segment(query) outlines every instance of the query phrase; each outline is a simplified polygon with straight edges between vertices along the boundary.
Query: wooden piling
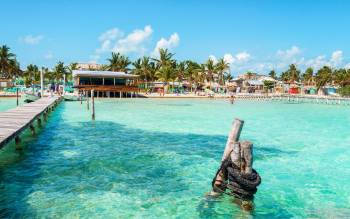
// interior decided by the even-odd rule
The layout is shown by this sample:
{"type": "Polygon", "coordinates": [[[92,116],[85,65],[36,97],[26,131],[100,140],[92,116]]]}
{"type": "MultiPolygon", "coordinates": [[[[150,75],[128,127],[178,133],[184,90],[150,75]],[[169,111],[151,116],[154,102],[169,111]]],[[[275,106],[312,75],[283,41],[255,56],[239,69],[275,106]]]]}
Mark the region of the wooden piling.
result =
{"type": "Polygon", "coordinates": [[[32,135],[35,135],[35,128],[32,123],[29,127],[31,131],[32,135]]]}
{"type": "Polygon", "coordinates": [[[87,110],[89,110],[89,101],[88,92],[86,92],[86,98],[87,106],[87,110]]]}
{"type": "Polygon", "coordinates": [[[244,124],[244,121],[236,118],[232,124],[231,130],[229,134],[224,152],[222,157],[222,161],[228,158],[228,157],[233,149],[234,143],[238,142],[242,128],[244,124]]]}
{"type": "MultiPolygon", "coordinates": [[[[235,119],[233,123],[229,134],[228,137],[225,149],[222,157],[222,161],[226,160],[231,154],[231,159],[233,160],[236,165],[241,166],[239,165],[241,164],[236,162],[240,162],[241,154],[240,145],[238,141],[240,136],[241,131],[244,123],[244,121],[239,119],[235,119]]],[[[216,176],[214,184],[218,187],[220,187],[223,181],[225,181],[224,177],[222,172],[220,171],[216,176]]],[[[213,191],[212,191],[213,196],[214,195],[218,193],[213,191]]]]}
{"type": "Polygon", "coordinates": [[[41,128],[42,127],[42,123],[41,118],[38,118],[37,121],[38,127],[41,128]]]}
{"type": "Polygon", "coordinates": [[[92,114],[92,120],[95,120],[95,113],[94,98],[94,90],[91,90],[91,100],[92,114]]]}
{"type": "Polygon", "coordinates": [[[18,107],[19,105],[19,95],[18,88],[16,88],[16,101],[18,107]]]}

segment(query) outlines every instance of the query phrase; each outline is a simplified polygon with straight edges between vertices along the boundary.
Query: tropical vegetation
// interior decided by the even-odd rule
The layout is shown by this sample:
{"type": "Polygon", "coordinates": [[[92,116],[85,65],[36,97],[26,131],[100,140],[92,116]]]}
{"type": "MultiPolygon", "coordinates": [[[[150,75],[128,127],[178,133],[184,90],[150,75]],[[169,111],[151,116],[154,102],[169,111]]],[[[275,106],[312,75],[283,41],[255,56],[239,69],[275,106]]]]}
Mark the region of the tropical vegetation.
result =
{"type": "MultiPolygon", "coordinates": [[[[187,60],[179,61],[174,58],[175,54],[166,49],[160,49],[157,57],[144,56],[133,61],[126,56],[120,53],[112,53],[110,58],[107,59],[107,63],[101,66],[99,70],[106,70],[137,74],[147,87],[148,82],[161,81],[166,85],[167,90],[177,82],[185,82],[191,91],[195,90],[204,85],[212,89],[214,85],[223,85],[233,77],[230,73],[230,65],[223,57],[215,61],[210,58],[203,63],[199,63],[192,60],[187,60]]],[[[4,45],[0,47],[0,78],[7,79],[15,79],[22,78],[25,85],[29,86],[39,83],[41,70],[44,74],[46,80],[52,82],[52,81],[59,82],[72,80],[72,71],[77,69],[77,63],[66,64],[60,61],[51,69],[45,68],[30,64],[22,70],[15,54],[11,52],[8,46],[4,45]]],[[[303,72],[300,71],[295,64],[291,64],[286,71],[280,73],[279,76],[275,70],[271,70],[268,74],[271,78],[277,79],[289,84],[302,83],[307,86],[315,86],[318,90],[328,85],[340,87],[339,92],[344,95],[350,95],[350,69],[336,69],[328,66],[324,66],[316,71],[310,67],[303,72]]],[[[253,78],[255,74],[251,72],[246,73],[247,78],[253,78]]],[[[269,83],[264,86],[269,88],[273,85],[269,83]]]]}

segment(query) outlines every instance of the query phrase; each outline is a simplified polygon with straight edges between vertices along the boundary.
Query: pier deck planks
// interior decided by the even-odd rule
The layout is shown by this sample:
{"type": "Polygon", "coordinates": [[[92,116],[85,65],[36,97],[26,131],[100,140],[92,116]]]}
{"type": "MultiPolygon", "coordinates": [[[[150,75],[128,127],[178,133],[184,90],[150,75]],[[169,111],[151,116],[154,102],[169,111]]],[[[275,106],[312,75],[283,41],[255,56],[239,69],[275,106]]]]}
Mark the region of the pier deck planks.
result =
{"type": "Polygon", "coordinates": [[[10,141],[18,135],[26,128],[31,124],[39,117],[49,108],[53,106],[56,102],[60,100],[59,97],[44,97],[34,102],[25,104],[16,108],[8,110],[4,112],[0,112],[0,149],[6,145],[10,141]]]}

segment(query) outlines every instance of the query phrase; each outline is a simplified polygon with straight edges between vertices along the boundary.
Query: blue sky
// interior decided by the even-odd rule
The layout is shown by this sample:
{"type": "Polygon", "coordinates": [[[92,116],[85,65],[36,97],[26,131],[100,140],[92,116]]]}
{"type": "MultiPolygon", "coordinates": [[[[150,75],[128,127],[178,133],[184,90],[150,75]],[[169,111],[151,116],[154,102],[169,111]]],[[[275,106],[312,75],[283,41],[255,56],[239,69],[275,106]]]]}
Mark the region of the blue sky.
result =
{"type": "Polygon", "coordinates": [[[214,59],[223,57],[230,62],[233,75],[249,70],[265,73],[272,69],[282,71],[291,63],[296,63],[302,70],[311,65],[317,69],[324,65],[336,67],[350,67],[350,46],[349,41],[350,1],[331,0],[327,1],[293,0],[219,1],[193,1],[187,0],[165,1],[70,1],[66,0],[54,1],[15,1],[1,2],[0,37],[0,45],[7,44],[17,55],[22,68],[31,63],[51,67],[59,60],[66,62],[93,62],[104,63],[112,51],[118,51],[128,55],[132,59],[144,55],[154,55],[154,50],[161,47],[168,48],[175,53],[178,59],[193,59],[202,63],[210,57],[214,59]]]}

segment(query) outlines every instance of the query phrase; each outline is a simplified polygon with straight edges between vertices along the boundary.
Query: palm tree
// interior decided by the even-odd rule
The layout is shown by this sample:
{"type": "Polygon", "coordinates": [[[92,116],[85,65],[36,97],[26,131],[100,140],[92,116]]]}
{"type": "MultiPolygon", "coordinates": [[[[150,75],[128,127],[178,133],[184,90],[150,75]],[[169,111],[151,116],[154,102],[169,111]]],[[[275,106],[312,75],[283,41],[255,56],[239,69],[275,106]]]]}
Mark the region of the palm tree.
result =
{"type": "Polygon", "coordinates": [[[326,66],[324,66],[324,67],[318,70],[315,77],[316,81],[317,90],[318,90],[322,87],[323,87],[329,83],[333,82],[332,81],[332,69],[330,67],[326,66]]]}
{"type": "Polygon", "coordinates": [[[120,54],[119,52],[117,53],[112,52],[111,58],[107,59],[109,62],[109,70],[112,71],[125,72],[126,74],[129,70],[128,66],[131,64],[131,63],[128,57],[125,56],[120,54]]]}
{"type": "Polygon", "coordinates": [[[59,81],[63,79],[64,79],[64,75],[67,76],[69,70],[68,69],[64,64],[63,62],[59,61],[54,68],[52,74],[53,74],[53,78],[57,81],[59,81]]]}
{"type": "Polygon", "coordinates": [[[25,70],[23,75],[24,77],[24,82],[26,86],[29,86],[35,84],[33,83],[38,83],[40,80],[40,72],[38,66],[31,64],[29,65],[28,65],[26,70],[25,70]]]}
{"type": "Polygon", "coordinates": [[[201,70],[201,65],[193,61],[189,60],[187,60],[186,62],[185,60],[187,68],[185,68],[184,77],[186,78],[190,85],[191,92],[193,92],[193,82],[195,82],[198,77],[198,75],[201,70]]]}
{"type": "Polygon", "coordinates": [[[306,85],[310,85],[314,80],[313,70],[310,66],[309,68],[307,68],[305,72],[302,76],[303,80],[303,83],[306,85]]]}
{"type": "Polygon", "coordinates": [[[216,72],[216,67],[213,60],[209,58],[205,64],[206,69],[205,69],[206,74],[206,78],[209,83],[210,89],[211,91],[212,89],[212,83],[214,80],[214,75],[216,72]]]}
{"type": "Polygon", "coordinates": [[[6,78],[8,79],[13,77],[16,76],[21,73],[20,66],[19,68],[19,63],[17,62],[15,54],[14,54],[10,52],[10,48],[5,45],[4,45],[0,47],[0,77],[6,78]]]}
{"type": "MultiPolygon", "coordinates": [[[[156,73],[157,78],[162,81],[166,83],[167,84],[169,84],[170,81],[173,80],[175,73],[175,69],[170,65],[164,65],[166,66],[162,66],[156,73]]],[[[166,90],[170,89],[169,88],[168,85],[166,90]]]]}
{"type": "Polygon", "coordinates": [[[72,63],[68,66],[66,67],[67,71],[68,71],[66,76],[68,76],[64,79],[67,80],[64,82],[70,81],[74,78],[72,78],[73,74],[73,70],[77,70],[78,68],[78,63],[74,62],[75,63],[72,63]]]}
{"type": "Polygon", "coordinates": [[[350,85],[350,69],[346,70],[342,68],[334,71],[333,78],[334,82],[340,86],[340,87],[344,87],[348,85],[350,85]]]}
{"type": "Polygon", "coordinates": [[[276,79],[277,76],[275,70],[271,70],[269,73],[269,75],[271,78],[276,79]]]}
{"type": "Polygon", "coordinates": [[[220,58],[217,63],[215,67],[218,73],[218,81],[220,85],[223,85],[224,81],[224,77],[227,70],[229,70],[230,66],[228,62],[227,62],[222,58],[220,58]]]}
{"type": "Polygon", "coordinates": [[[169,50],[167,49],[160,48],[159,51],[159,58],[153,58],[153,59],[157,64],[157,68],[161,68],[163,66],[170,65],[168,64],[173,64],[174,60],[173,61],[173,57],[175,54],[169,52],[169,50]]]}
{"type": "Polygon", "coordinates": [[[289,77],[291,83],[294,83],[295,81],[299,81],[300,77],[300,72],[297,68],[295,64],[291,64],[289,67],[288,71],[287,71],[289,75],[290,79],[289,77]]]}

